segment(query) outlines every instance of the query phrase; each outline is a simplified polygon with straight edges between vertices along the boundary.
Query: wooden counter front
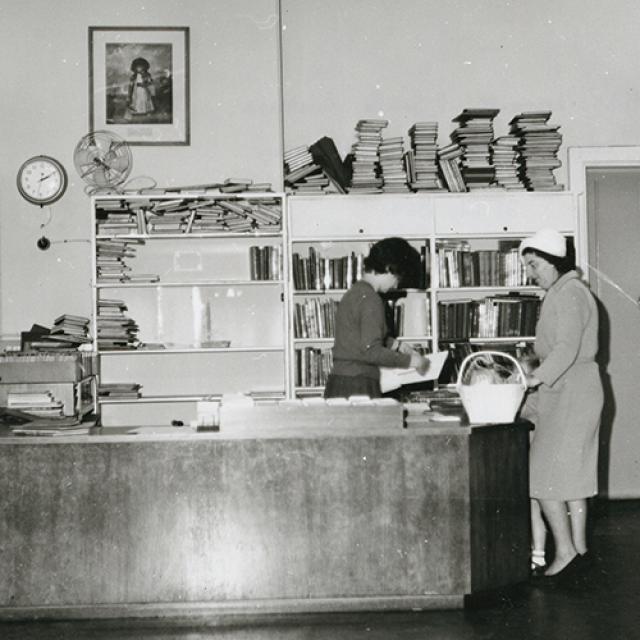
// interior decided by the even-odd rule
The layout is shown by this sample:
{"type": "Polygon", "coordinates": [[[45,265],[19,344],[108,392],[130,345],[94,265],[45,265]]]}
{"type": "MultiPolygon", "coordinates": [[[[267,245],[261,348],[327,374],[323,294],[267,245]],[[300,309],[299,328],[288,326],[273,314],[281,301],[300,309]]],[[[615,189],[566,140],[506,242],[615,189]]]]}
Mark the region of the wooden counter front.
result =
{"type": "Polygon", "coordinates": [[[366,427],[299,429],[298,433],[264,432],[261,438],[197,433],[77,436],[49,438],[0,438],[0,567],[0,618],[66,617],[367,610],[463,606],[463,596],[527,579],[529,557],[527,430],[526,424],[473,427],[433,425],[368,433],[366,427]]]}

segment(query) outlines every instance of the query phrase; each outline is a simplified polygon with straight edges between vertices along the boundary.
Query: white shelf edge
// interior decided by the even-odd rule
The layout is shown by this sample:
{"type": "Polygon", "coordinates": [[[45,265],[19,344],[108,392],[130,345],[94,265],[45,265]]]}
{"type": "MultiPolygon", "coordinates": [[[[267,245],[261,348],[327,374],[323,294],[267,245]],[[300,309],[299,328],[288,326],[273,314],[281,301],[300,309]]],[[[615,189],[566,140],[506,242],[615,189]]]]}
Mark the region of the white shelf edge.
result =
{"type": "Polygon", "coordinates": [[[145,282],[133,283],[129,282],[109,283],[96,283],[96,289],[156,288],[160,287],[165,288],[181,288],[198,286],[207,287],[246,286],[283,286],[283,279],[276,280],[226,280],[204,281],[194,281],[177,283],[171,282],[145,282]]]}
{"type": "Polygon", "coordinates": [[[137,355],[180,354],[209,353],[241,353],[264,352],[275,353],[284,351],[286,347],[273,347],[256,346],[254,347],[238,347],[216,348],[200,348],[158,349],[132,349],[110,350],[99,350],[95,353],[100,356],[128,356],[133,354],[137,355]]]}

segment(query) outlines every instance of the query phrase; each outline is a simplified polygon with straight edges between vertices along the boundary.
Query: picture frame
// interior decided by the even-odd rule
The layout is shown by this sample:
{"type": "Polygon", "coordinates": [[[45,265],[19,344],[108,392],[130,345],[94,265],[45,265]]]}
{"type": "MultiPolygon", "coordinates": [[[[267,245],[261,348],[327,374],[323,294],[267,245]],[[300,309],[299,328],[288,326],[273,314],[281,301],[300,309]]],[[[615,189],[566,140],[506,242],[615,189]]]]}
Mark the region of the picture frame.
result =
{"type": "Polygon", "coordinates": [[[190,145],[189,42],[189,27],[154,27],[89,26],[89,131],[108,130],[119,135],[131,145],[190,145]]]}

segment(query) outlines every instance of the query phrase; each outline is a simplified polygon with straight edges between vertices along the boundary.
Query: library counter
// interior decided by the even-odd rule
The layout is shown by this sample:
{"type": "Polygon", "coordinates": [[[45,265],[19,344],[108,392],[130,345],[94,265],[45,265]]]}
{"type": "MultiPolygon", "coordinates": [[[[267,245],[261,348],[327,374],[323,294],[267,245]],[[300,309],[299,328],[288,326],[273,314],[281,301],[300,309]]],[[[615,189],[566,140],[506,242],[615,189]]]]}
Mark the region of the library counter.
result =
{"type": "Polygon", "coordinates": [[[529,540],[528,501],[528,424],[467,426],[413,422],[409,428],[320,427],[262,431],[260,437],[227,433],[196,433],[186,429],[139,429],[137,434],[103,428],[88,436],[0,438],[0,567],[0,619],[148,616],[210,616],[394,609],[455,608],[463,606],[465,597],[525,580],[528,574],[529,540]]]}

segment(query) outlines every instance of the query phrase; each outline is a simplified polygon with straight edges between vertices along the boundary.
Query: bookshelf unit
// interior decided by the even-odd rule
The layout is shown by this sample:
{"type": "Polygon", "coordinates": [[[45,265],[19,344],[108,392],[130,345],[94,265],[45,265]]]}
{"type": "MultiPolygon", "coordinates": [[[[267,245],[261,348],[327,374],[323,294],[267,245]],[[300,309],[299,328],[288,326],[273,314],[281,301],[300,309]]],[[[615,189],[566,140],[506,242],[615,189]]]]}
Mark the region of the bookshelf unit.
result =
{"type": "Polygon", "coordinates": [[[289,246],[288,253],[291,274],[289,331],[291,396],[321,395],[330,368],[333,339],[333,317],[338,301],[361,271],[363,258],[367,255],[371,244],[385,237],[396,235],[406,238],[422,257],[422,272],[417,282],[399,292],[389,300],[389,315],[395,319],[394,332],[398,338],[426,352],[432,352],[434,343],[431,327],[432,292],[429,285],[431,271],[434,231],[432,210],[433,202],[427,199],[409,194],[389,196],[344,195],[327,197],[293,196],[288,199],[289,246]]]}
{"type": "Polygon", "coordinates": [[[287,264],[283,259],[286,228],[283,223],[284,195],[271,193],[185,194],[160,195],[109,195],[92,197],[93,251],[93,299],[92,332],[99,370],[99,408],[103,426],[188,424],[197,418],[198,401],[218,399],[223,393],[251,393],[258,397],[285,397],[288,386],[288,351],[286,345],[287,264]]]}
{"type": "MultiPolygon", "coordinates": [[[[324,374],[329,364],[325,364],[322,374],[308,375],[323,359],[330,362],[331,336],[307,337],[301,335],[297,310],[311,298],[315,301],[338,300],[346,288],[334,288],[332,279],[321,272],[309,290],[298,281],[301,269],[314,261],[309,254],[319,256],[316,266],[356,252],[366,254],[371,243],[388,236],[403,236],[426,255],[424,280],[419,286],[402,291],[406,331],[399,331],[399,337],[427,352],[448,349],[455,360],[470,349],[513,346],[532,341],[541,289],[526,285],[517,250],[521,239],[548,225],[575,239],[578,228],[577,208],[574,195],[568,192],[522,192],[514,193],[479,191],[461,194],[440,193],[428,194],[311,197],[295,196],[288,199],[289,247],[287,251],[292,275],[289,331],[291,396],[322,393],[324,374]]],[[[439,382],[444,385],[453,381],[456,365],[446,367],[439,382]]],[[[582,256],[577,255],[578,266],[583,268],[582,256]]]]}

